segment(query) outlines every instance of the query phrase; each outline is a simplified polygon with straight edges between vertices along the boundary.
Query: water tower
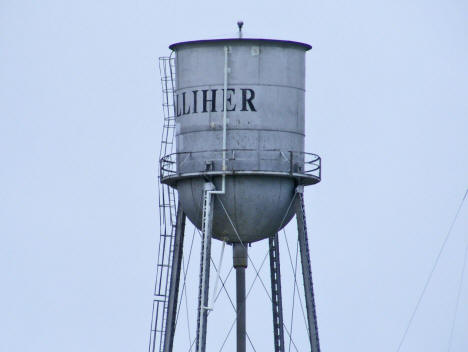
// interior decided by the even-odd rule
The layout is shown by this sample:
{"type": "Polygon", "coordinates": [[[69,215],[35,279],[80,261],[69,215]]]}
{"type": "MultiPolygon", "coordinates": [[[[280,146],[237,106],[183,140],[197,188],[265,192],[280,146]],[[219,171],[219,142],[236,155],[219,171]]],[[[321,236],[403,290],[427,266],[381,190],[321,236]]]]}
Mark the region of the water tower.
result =
{"type": "Polygon", "coordinates": [[[320,352],[310,263],[303,191],[304,187],[320,182],[320,157],[304,150],[305,124],[305,56],[311,45],[292,41],[242,38],[239,23],[239,38],[191,41],[171,44],[171,57],[159,59],[164,97],[164,121],[160,162],[160,210],[161,230],[150,348],[150,352],[172,352],[183,250],[185,220],[189,219],[202,233],[196,339],[196,352],[206,351],[206,333],[209,326],[210,256],[213,238],[232,246],[234,266],[236,273],[237,352],[246,352],[245,271],[248,265],[248,246],[262,240],[269,240],[274,347],[276,352],[284,352],[283,314],[278,239],[278,232],[296,215],[310,347],[311,352],[320,352]]]}

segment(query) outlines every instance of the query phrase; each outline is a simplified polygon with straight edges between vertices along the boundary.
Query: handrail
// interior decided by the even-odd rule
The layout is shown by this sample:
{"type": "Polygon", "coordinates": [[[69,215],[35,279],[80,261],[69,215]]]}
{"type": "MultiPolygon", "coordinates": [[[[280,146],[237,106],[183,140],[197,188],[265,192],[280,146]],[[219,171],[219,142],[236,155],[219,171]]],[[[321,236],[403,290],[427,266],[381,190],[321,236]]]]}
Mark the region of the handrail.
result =
{"type": "MultiPolygon", "coordinates": [[[[164,156],[159,160],[160,164],[160,178],[165,178],[173,176],[178,176],[180,172],[177,168],[194,156],[199,160],[196,156],[205,153],[220,153],[227,156],[224,160],[223,157],[217,158],[210,157],[208,161],[224,161],[229,163],[231,161],[243,161],[256,160],[253,158],[240,158],[236,157],[236,152],[254,152],[257,154],[263,152],[278,152],[280,158],[285,164],[289,164],[288,170],[277,170],[287,172],[292,175],[298,175],[311,176],[321,179],[321,159],[319,155],[313,153],[301,151],[288,151],[277,149],[266,149],[262,150],[243,148],[236,148],[234,149],[215,149],[199,151],[175,152],[164,156]],[[185,156],[182,162],[177,163],[180,156],[185,156]]],[[[223,170],[208,170],[213,171],[226,173],[230,173],[233,171],[223,170]]],[[[276,160],[269,158],[267,159],[260,156],[260,160],[276,160]]],[[[253,171],[273,171],[269,170],[254,169],[253,171]]]]}

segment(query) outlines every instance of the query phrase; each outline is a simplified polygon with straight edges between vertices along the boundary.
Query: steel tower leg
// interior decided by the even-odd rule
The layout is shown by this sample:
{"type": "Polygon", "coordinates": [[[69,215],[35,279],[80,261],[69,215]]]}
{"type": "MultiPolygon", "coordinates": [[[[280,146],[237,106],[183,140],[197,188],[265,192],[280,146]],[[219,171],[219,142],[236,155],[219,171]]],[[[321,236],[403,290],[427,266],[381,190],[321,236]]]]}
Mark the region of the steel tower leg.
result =
{"type": "Polygon", "coordinates": [[[295,208],[297,221],[299,242],[304,286],[308,324],[309,328],[309,337],[311,348],[311,352],[320,352],[317,322],[313,286],[311,269],[309,251],[307,232],[305,212],[303,190],[303,186],[298,186],[296,190],[296,195],[295,208]]]}
{"type": "Polygon", "coordinates": [[[172,352],[174,339],[177,310],[179,287],[181,267],[182,263],[183,249],[186,216],[179,203],[177,208],[176,227],[174,242],[172,263],[169,292],[166,321],[166,330],[164,340],[164,352],[172,352]]]}
{"type": "Polygon", "coordinates": [[[270,263],[271,285],[272,302],[273,320],[274,342],[274,352],[284,352],[284,339],[283,318],[282,299],[281,282],[280,263],[279,252],[278,233],[269,238],[269,251],[270,263]]]}
{"type": "Polygon", "coordinates": [[[237,330],[237,352],[246,352],[246,288],[245,269],[247,268],[248,260],[248,254],[247,245],[240,243],[233,243],[233,265],[236,270],[236,308],[237,330]]]}
{"type": "Polygon", "coordinates": [[[213,209],[212,205],[213,197],[211,192],[215,189],[214,185],[208,181],[204,186],[202,219],[202,236],[201,247],[200,270],[199,292],[198,303],[197,335],[196,338],[196,352],[205,352],[206,348],[207,319],[209,307],[208,308],[209,286],[211,250],[211,239],[212,231],[213,209]]]}

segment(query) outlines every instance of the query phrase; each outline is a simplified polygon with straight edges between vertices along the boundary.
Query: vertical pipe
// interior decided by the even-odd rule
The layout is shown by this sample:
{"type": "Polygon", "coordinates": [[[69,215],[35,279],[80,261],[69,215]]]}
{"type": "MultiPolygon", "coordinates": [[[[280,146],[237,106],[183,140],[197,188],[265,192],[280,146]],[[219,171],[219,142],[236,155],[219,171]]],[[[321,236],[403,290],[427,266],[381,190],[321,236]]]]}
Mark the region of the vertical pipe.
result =
{"type": "Polygon", "coordinates": [[[226,144],[227,130],[227,98],[228,68],[228,51],[229,51],[227,46],[225,46],[224,49],[225,53],[224,74],[224,82],[223,89],[224,87],[223,104],[223,142],[222,146],[223,152],[223,171],[227,170],[226,169],[226,148],[227,142],[226,144]]]}
{"type": "Polygon", "coordinates": [[[236,295],[237,341],[237,352],[246,352],[246,298],[245,269],[247,268],[248,254],[246,244],[237,243],[233,243],[233,265],[236,270],[236,295]]]}
{"type": "Polygon", "coordinates": [[[245,296],[246,292],[245,285],[245,267],[237,267],[236,270],[236,283],[237,321],[237,352],[246,352],[246,313],[245,296]]]}
{"type": "Polygon", "coordinates": [[[225,189],[226,177],[225,172],[227,168],[226,165],[226,159],[227,137],[227,97],[228,75],[229,70],[228,65],[228,57],[229,49],[226,45],[224,48],[225,55],[224,66],[224,83],[223,87],[224,91],[223,98],[223,117],[222,152],[222,172],[223,170],[222,179],[222,183],[221,190],[214,190],[210,191],[210,194],[225,194],[225,189]]]}

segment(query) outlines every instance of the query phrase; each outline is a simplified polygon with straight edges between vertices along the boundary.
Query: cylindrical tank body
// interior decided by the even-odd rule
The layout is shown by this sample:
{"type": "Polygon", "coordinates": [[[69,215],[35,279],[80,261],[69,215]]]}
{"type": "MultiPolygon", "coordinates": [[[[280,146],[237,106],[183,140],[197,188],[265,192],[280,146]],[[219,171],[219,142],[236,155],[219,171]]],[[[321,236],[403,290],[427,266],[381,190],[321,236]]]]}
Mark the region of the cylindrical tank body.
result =
{"type": "Polygon", "coordinates": [[[179,199],[186,214],[197,227],[201,228],[203,185],[209,178],[220,190],[222,169],[224,95],[226,94],[227,131],[226,148],[226,171],[230,172],[226,177],[226,193],[218,196],[214,204],[213,237],[233,242],[253,242],[274,234],[288,223],[293,215],[291,204],[297,179],[291,176],[293,160],[298,169],[303,161],[304,141],[305,71],[305,52],[311,48],[308,44],[285,41],[257,39],[225,39],[178,43],[171,46],[176,54],[176,90],[175,94],[177,163],[177,175],[186,175],[173,184],[178,189],[179,199]],[[227,76],[227,92],[223,91],[227,76]]]}

